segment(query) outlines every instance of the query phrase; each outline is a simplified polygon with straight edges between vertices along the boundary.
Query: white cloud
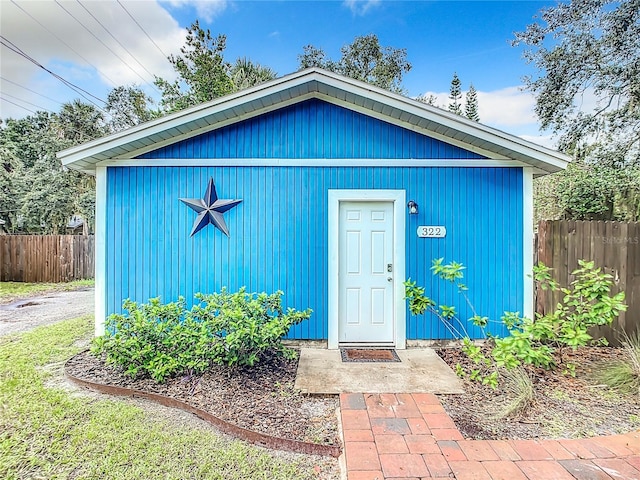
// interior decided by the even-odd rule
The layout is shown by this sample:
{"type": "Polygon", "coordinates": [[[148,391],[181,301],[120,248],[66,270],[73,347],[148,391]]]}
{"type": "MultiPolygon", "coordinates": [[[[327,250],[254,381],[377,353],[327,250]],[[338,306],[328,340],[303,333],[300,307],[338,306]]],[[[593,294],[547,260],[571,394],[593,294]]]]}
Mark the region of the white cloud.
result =
{"type": "MultiPolygon", "coordinates": [[[[547,137],[539,136],[539,126],[534,112],[535,100],[532,94],[522,90],[521,86],[513,86],[491,91],[477,91],[480,121],[482,123],[507,132],[524,137],[528,135],[532,138],[539,138],[548,143],[547,137]]],[[[432,95],[436,98],[436,105],[446,109],[450,101],[448,92],[428,92],[423,93],[424,97],[432,95]]],[[[462,92],[462,99],[463,107],[466,92],[462,92]]]]}
{"type": "MultiPolygon", "coordinates": [[[[153,82],[153,74],[170,79],[174,78],[174,72],[165,55],[158,50],[117,2],[81,2],[132,54],[127,53],[78,3],[66,2],[61,3],[77,20],[73,18],[58,5],[52,1],[21,2],[17,3],[26,13],[13,3],[0,1],[0,27],[3,36],[41,64],[97,96],[104,98],[110,89],[117,85],[139,84],[152,94],[158,95],[149,84],[153,82]],[[78,23],[84,25],[122,58],[120,60],[78,23]],[[44,27],[28,16],[30,15],[41,23],[44,27]]],[[[156,1],[132,1],[124,0],[123,4],[165,54],[177,53],[185,38],[185,31],[169,13],[156,1]]],[[[40,68],[3,46],[0,53],[2,60],[0,66],[2,77],[50,97],[64,101],[78,96],[40,68]]],[[[2,81],[0,90],[57,112],[59,106],[9,82],[2,81]]],[[[3,101],[0,118],[25,116],[27,112],[3,101]]]]}
{"type": "Polygon", "coordinates": [[[180,8],[191,7],[195,9],[198,17],[203,19],[208,23],[212,22],[214,18],[224,11],[228,6],[229,2],[226,0],[168,0],[168,3],[174,7],[180,8]]]}
{"type": "Polygon", "coordinates": [[[354,15],[363,15],[367,13],[371,8],[378,6],[381,2],[381,0],[343,0],[343,6],[349,8],[354,15]]]}

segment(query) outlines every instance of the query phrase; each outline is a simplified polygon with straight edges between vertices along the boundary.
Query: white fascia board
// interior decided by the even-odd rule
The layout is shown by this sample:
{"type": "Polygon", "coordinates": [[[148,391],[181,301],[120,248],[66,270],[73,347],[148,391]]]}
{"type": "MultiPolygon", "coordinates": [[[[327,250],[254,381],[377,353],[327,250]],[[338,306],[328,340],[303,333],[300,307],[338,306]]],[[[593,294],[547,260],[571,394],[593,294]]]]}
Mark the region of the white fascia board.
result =
{"type": "Polygon", "coordinates": [[[61,151],[57,155],[64,165],[68,165],[84,158],[91,157],[109,149],[130,143],[142,138],[160,134],[164,131],[196,121],[208,115],[212,115],[226,109],[231,109],[245,103],[257,100],[285,89],[309,82],[309,77],[317,73],[313,71],[302,71],[246,89],[176,113],[132,127],[126,130],[61,151]]]}
{"type": "MultiPolygon", "coordinates": [[[[395,119],[404,126],[415,126],[409,120],[413,118],[422,118],[450,134],[440,136],[450,143],[457,138],[470,150],[475,140],[507,150],[509,157],[521,157],[524,162],[550,172],[565,168],[570,158],[562,154],[443,110],[361,82],[318,69],[311,69],[295,73],[177,113],[86,144],[63,151],[58,154],[63,164],[72,167],[75,162],[103,153],[107,150],[121,147],[152,136],[163,137],[163,132],[190,124],[198,125],[204,117],[215,115],[251,102],[259,102],[261,107],[252,109],[240,118],[248,118],[264,112],[314,96],[321,96],[319,85],[326,85],[333,95],[322,95],[327,99],[332,99],[337,105],[341,98],[346,99],[348,95],[377,102],[402,113],[395,119]],[[283,101],[284,95],[278,100],[274,97],[279,93],[297,88],[299,92],[288,101],[283,101]],[[272,101],[263,101],[269,96],[274,96],[272,101]]],[[[229,123],[215,121],[210,125],[198,127],[186,134],[165,138],[164,142],[153,142],[151,148],[158,148],[159,143],[171,143],[229,123]]],[[[377,111],[358,107],[358,102],[342,101],[346,107],[371,115],[377,111]]],[[[238,122],[239,118],[232,116],[227,122],[238,122]]],[[[497,152],[492,153],[484,156],[495,157],[497,152]]],[[[384,119],[388,121],[394,119],[393,115],[384,119]]],[[[432,137],[435,129],[428,129],[432,137]]]]}
{"type": "MultiPolygon", "coordinates": [[[[526,157],[532,157],[559,169],[564,169],[571,160],[569,156],[507,133],[470,120],[452,113],[376,87],[365,88],[359,85],[353,85],[355,91],[357,87],[361,95],[364,91],[373,99],[402,111],[441,125],[446,128],[459,132],[466,137],[479,139],[522,155],[526,157]]],[[[348,78],[344,80],[340,79],[331,80],[333,88],[344,89],[346,83],[351,83],[348,78]]]]}
{"type": "Polygon", "coordinates": [[[128,158],[140,156],[146,153],[208,132],[236,123],[250,119],[270,112],[314,97],[313,92],[302,96],[294,98],[278,103],[263,107],[259,109],[248,112],[240,116],[229,118],[215,123],[215,126],[210,125],[202,126],[183,134],[136,149],[115,158],[128,158]]]}

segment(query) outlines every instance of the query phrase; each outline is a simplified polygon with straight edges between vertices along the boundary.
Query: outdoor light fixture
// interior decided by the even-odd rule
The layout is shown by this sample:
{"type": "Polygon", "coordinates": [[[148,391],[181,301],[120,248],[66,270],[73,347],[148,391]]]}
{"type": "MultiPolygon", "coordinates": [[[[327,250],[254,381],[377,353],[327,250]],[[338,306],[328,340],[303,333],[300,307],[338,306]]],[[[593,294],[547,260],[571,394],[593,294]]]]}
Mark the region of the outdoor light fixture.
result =
{"type": "Polygon", "coordinates": [[[411,200],[410,200],[407,205],[410,214],[417,214],[418,212],[418,205],[415,201],[411,200]]]}

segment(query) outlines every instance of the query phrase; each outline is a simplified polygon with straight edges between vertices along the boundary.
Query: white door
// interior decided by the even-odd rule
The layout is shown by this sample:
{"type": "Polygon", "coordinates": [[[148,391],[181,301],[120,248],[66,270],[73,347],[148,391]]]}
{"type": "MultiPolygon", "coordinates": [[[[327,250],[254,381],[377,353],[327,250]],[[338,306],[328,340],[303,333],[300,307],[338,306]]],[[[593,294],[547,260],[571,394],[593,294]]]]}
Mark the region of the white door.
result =
{"type": "Polygon", "coordinates": [[[342,201],[339,207],[339,293],[338,306],[339,310],[338,335],[340,343],[357,344],[389,344],[394,342],[394,272],[393,219],[394,209],[393,202],[374,201],[370,202],[342,201]]]}

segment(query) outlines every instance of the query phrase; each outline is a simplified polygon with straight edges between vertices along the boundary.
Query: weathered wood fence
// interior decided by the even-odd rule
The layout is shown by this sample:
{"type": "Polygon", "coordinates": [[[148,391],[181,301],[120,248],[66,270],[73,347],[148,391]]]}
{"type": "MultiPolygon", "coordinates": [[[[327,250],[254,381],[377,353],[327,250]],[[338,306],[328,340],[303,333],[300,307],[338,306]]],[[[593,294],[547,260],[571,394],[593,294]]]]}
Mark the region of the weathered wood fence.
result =
{"type": "MultiPolygon", "coordinates": [[[[575,279],[570,273],[578,268],[578,259],[594,261],[596,266],[613,276],[614,292],[625,291],[628,310],[622,313],[611,327],[602,327],[593,332],[599,336],[603,336],[613,344],[618,344],[619,334],[623,331],[630,335],[640,328],[640,222],[628,223],[619,222],[554,220],[539,222],[534,251],[536,255],[535,262],[539,261],[552,268],[554,279],[565,287],[575,279]]],[[[561,300],[562,292],[552,292],[536,289],[536,312],[543,313],[550,310],[561,300]]]]}
{"type": "Polygon", "coordinates": [[[94,236],[68,235],[0,235],[0,281],[39,282],[63,282],[94,277],[94,248],[95,244],[94,236]]]}

